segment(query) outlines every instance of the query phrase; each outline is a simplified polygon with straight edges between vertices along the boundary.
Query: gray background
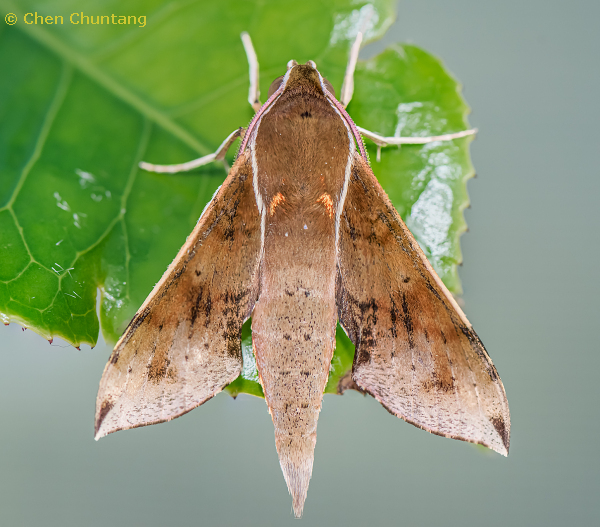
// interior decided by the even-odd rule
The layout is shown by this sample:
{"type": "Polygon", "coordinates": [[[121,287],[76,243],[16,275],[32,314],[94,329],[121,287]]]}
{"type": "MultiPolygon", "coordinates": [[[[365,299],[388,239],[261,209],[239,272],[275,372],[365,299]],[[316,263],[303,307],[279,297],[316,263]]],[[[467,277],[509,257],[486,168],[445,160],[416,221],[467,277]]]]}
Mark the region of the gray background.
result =
{"type": "MultiPolygon", "coordinates": [[[[481,130],[471,150],[479,178],[468,184],[473,207],[465,213],[471,231],[462,238],[465,264],[461,270],[467,315],[484,341],[504,381],[512,413],[511,453],[508,459],[476,446],[427,434],[389,415],[375,400],[354,393],[326,397],[320,419],[315,466],[302,525],[586,525],[598,523],[600,481],[598,404],[600,360],[598,334],[600,184],[598,165],[600,119],[598,1],[505,0],[501,2],[475,0],[401,1],[398,20],[383,42],[411,41],[442,57],[465,87],[465,97],[473,109],[471,122],[481,130]]],[[[136,525],[281,525],[293,522],[290,500],[277,462],[271,421],[263,401],[246,395],[234,400],[223,394],[182,418],[169,423],[115,434],[97,443],[92,440],[94,404],[98,382],[110,350],[102,343],[94,350],[50,347],[41,337],[13,325],[0,328],[2,366],[0,370],[0,525],[55,526],[136,525]]],[[[383,48],[381,42],[365,50],[365,56],[383,48]]]]}

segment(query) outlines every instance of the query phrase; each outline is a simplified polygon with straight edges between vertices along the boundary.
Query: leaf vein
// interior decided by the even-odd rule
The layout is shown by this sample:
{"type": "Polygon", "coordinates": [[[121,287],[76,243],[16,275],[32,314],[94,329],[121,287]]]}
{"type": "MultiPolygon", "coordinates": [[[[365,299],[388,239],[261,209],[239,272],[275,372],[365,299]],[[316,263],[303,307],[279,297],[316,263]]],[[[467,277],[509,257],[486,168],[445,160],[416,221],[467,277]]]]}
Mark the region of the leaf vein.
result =
{"type": "Polygon", "coordinates": [[[48,108],[38,135],[35,146],[31,155],[24,167],[10,199],[6,205],[0,209],[0,210],[10,209],[12,212],[12,207],[31,170],[39,158],[53,123],[64,100],[72,77],[72,68],[68,64],[63,62],[63,66],[60,78],[52,100],[48,108]]]}
{"type": "MultiPolygon", "coordinates": [[[[197,139],[189,132],[180,125],[171,119],[162,111],[143,100],[140,96],[128,89],[117,80],[111,76],[86,56],[76,51],[70,46],[55,36],[51,32],[37,25],[18,24],[16,27],[69,63],[109,92],[135,109],[143,116],[157,124],[180,140],[186,145],[202,155],[210,153],[211,149],[197,139]]],[[[0,5],[7,10],[16,13],[20,19],[23,15],[23,11],[16,5],[11,2],[0,0],[0,5]]]]}

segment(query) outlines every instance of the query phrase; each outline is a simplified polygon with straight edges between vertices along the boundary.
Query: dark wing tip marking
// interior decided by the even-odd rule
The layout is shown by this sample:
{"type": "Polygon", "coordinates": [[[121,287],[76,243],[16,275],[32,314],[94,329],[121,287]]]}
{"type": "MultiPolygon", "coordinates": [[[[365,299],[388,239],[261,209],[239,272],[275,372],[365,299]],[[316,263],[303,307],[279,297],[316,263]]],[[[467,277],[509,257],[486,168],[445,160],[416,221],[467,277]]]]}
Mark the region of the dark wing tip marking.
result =
{"type": "Polygon", "coordinates": [[[501,416],[496,416],[491,419],[492,424],[502,440],[503,444],[506,449],[506,455],[508,455],[510,442],[510,434],[509,430],[506,426],[505,419],[501,416]]]}
{"type": "Polygon", "coordinates": [[[99,414],[95,424],[95,434],[97,440],[98,438],[98,433],[101,426],[104,420],[108,414],[114,406],[113,402],[107,399],[103,401],[101,405],[99,414]]]}
{"type": "Polygon", "coordinates": [[[428,428],[417,421],[391,409],[382,399],[379,395],[373,393],[361,387],[360,383],[353,378],[361,393],[367,393],[375,398],[387,412],[418,428],[438,436],[457,440],[469,443],[481,445],[491,449],[504,456],[508,456],[509,444],[508,430],[506,428],[502,417],[493,418],[491,422],[502,440],[503,449],[489,442],[482,440],[471,439],[456,435],[446,433],[436,430],[428,428]]]}
{"type": "MultiPolygon", "coordinates": [[[[103,401],[96,423],[95,430],[95,439],[97,440],[109,434],[123,430],[128,430],[158,424],[169,421],[182,416],[188,413],[197,407],[202,405],[220,393],[222,389],[216,389],[213,393],[209,394],[206,398],[190,407],[184,409],[166,418],[155,419],[150,421],[123,426],[107,430],[101,431],[102,425],[106,417],[112,410],[115,404],[108,400],[103,401]]],[[[241,364],[239,370],[234,373],[223,385],[226,386],[235,380],[241,374],[241,364]]]]}

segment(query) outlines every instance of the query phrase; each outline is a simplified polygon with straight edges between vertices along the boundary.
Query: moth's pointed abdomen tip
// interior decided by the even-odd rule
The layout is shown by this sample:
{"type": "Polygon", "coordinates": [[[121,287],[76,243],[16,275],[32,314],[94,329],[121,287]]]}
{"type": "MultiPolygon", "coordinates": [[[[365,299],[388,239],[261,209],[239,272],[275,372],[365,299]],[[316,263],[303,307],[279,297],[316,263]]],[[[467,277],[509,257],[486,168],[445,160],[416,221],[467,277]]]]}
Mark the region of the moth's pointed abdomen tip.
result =
{"type": "Polygon", "coordinates": [[[297,519],[301,518],[303,513],[303,509],[307,494],[308,486],[308,480],[306,486],[303,490],[301,489],[296,489],[298,494],[294,495],[291,488],[289,490],[292,497],[292,508],[294,516],[297,519]]]}
{"type": "Polygon", "coordinates": [[[292,508],[294,515],[295,518],[298,519],[302,518],[304,502],[300,503],[296,503],[294,500],[292,508]]]}
{"type": "Polygon", "coordinates": [[[276,437],[276,445],[283,474],[293,501],[292,505],[295,518],[301,518],[312,472],[314,457],[314,449],[316,441],[316,434],[311,434],[307,436],[284,436],[276,437]]]}

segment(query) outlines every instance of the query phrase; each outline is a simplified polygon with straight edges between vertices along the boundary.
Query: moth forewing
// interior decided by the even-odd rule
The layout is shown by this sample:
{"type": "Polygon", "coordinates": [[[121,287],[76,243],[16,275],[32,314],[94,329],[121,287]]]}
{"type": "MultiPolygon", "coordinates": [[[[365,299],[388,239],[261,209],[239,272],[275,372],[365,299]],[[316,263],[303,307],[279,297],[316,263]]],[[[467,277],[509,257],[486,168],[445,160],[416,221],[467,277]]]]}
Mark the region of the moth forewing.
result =
{"type": "Polygon", "coordinates": [[[194,230],[162,278],[132,321],[115,348],[103,374],[97,399],[96,418],[96,439],[118,430],[166,421],[183,414],[209,399],[238,376],[242,366],[240,337],[242,324],[250,315],[257,293],[260,246],[260,218],[253,194],[251,162],[248,155],[242,155],[237,160],[228,177],[203,214],[194,230]]]}
{"type": "Polygon", "coordinates": [[[359,386],[380,401],[389,411],[415,425],[436,434],[485,445],[504,455],[509,453],[510,417],[503,385],[485,349],[465,316],[432,268],[415,240],[398,215],[364,159],[355,155],[340,231],[339,272],[337,299],[340,322],[356,346],[352,377],[359,386]]]}

